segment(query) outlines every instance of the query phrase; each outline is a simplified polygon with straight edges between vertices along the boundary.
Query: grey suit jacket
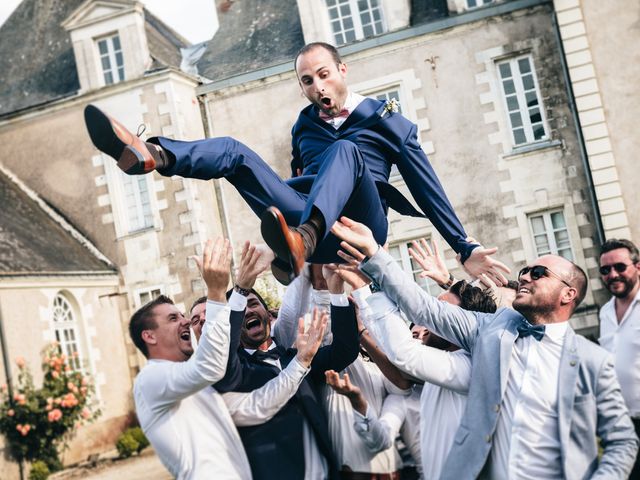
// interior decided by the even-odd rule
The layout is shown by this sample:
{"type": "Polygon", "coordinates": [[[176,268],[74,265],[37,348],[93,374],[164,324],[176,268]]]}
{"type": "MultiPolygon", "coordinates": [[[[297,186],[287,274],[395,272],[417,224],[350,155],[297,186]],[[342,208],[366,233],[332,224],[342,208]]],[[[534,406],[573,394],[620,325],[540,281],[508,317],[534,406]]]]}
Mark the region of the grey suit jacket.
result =
{"type": "MultiPolygon", "coordinates": [[[[516,326],[523,317],[516,311],[503,308],[492,314],[470,312],[436,299],[423,290],[399,267],[388,253],[380,249],[375,255],[362,264],[360,268],[388,295],[413,322],[424,326],[468,351],[472,354],[472,374],[467,406],[451,450],[443,468],[442,479],[473,479],[479,477],[489,455],[506,385],[511,352],[517,336],[516,326]]],[[[576,334],[569,327],[565,338],[559,372],[558,397],[558,421],[564,479],[600,478],[605,479],[626,479],[633,465],[638,448],[638,441],[620,390],[611,358],[605,350],[576,334]],[[601,438],[602,458],[598,461],[597,437],[601,438]]]]}

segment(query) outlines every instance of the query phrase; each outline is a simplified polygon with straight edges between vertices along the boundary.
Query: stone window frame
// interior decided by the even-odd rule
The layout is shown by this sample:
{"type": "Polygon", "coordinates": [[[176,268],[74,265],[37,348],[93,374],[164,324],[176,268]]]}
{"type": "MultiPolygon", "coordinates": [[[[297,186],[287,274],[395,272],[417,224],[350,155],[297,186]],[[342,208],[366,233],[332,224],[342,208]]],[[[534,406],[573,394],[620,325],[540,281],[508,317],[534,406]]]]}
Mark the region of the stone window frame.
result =
{"type": "Polygon", "coordinates": [[[346,45],[355,41],[380,35],[386,32],[387,30],[383,8],[383,0],[324,0],[329,18],[330,29],[333,39],[337,46],[346,45]],[[367,27],[362,24],[362,14],[368,14],[371,22],[368,26],[372,30],[371,34],[364,34],[367,27]],[[361,11],[359,3],[362,1],[367,1],[367,8],[361,11]],[[345,28],[345,20],[350,20],[351,26],[345,28]],[[353,38],[347,38],[347,32],[353,31],[353,38]],[[380,18],[378,20],[374,19],[374,12],[378,12],[380,18]],[[338,22],[341,28],[336,31],[335,26],[338,22]],[[346,7],[349,11],[347,14],[342,12],[346,7]],[[335,11],[337,16],[331,17],[335,11]],[[379,27],[375,26],[379,23],[379,27]]]}
{"type": "Polygon", "coordinates": [[[119,33],[116,31],[93,39],[96,51],[96,57],[99,63],[99,70],[101,73],[101,82],[103,86],[111,85],[119,83],[125,80],[126,76],[124,60],[124,51],[119,33]],[[109,63],[109,69],[105,69],[103,62],[105,55],[100,50],[100,42],[106,42],[107,52],[106,57],[109,63]],[[115,50],[114,39],[117,39],[120,46],[119,50],[115,50]],[[117,61],[117,53],[120,53],[121,61],[120,66],[117,61]],[[107,81],[107,74],[112,75],[112,82],[107,81]]]}
{"type": "Polygon", "coordinates": [[[570,228],[565,213],[564,208],[559,207],[528,213],[527,216],[528,224],[532,242],[534,248],[537,256],[550,254],[562,256],[571,261],[575,261],[576,256],[574,251],[570,228]],[[559,252],[568,248],[566,247],[560,248],[556,238],[556,232],[565,231],[569,242],[568,249],[571,257],[569,258],[559,252]],[[537,246],[535,238],[542,234],[546,235],[548,251],[541,251],[537,246]],[[561,213],[564,224],[564,228],[559,229],[555,229],[553,225],[552,214],[561,213]],[[533,219],[542,217],[544,232],[535,233],[533,219]]]}
{"type": "Polygon", "coordinates": [[[389,253],[406,273],[411,275],[413,280],[424,290],[432,296],[438,296],[443,290],[434,281],[429,278],[421,278],[417,275],[423,270],[417,263],[414,266],[414,261],[410,256],[408,250],[412,242],[425,238],[430,245],[435,241],[431,235],[427,233],[425,235],[413,238],[411,237],[395,240],[389,244],[389,253]],[[394,254],[394,248],[396,250],[399,255],[394,254]]]}
{"type": "MultiPolygon", "coordinates": [[[[549,125],[546,116],[545,107],[537,76],[535,63],[532,52],[521,52],[512,56],[497,58],[494,61],[495,75],[504,116],[508,130],[508,135],[512,150],[516,150],[533,145],[547,143],[551,140],[549,125]],[[522,75],[512,77],[514,80],[514,85],[519,105],[518,112],[523,123],[525,136],[525,142],[521,143],[517,143],[514,135],[514,129],[507,100],[507,94],[504,89],[503,79],[500,72],[500,65],[509,64],[512,72],[514,67],[522,59],[528,60],[534,86],[533,90],[529,90],[529,92],[534,91],[537,99],[537,105],[541,118],[541,122],[544,133],[542,137],[537,139],[534,138],[534,132],[528,115],[520,105],[525,103],[525,92],[522,81],[522,75]]],[[[518,73],[520,73],[520,67],[518,67],[518,73]]]]}
{"type": "Polygon", "coordinates": [[[73,299],[65,292],[59,290],[53,298],[51,309],[51,319],[54,339],[58,342],[60,353],[66,355],[70,367],[74,371],[86,374],[88,363],[84,353],[86,346],[82,334],[82,327],[78,310],[74,305],[73,299]]]}
{"type": "Polygon", "coordinates": [[[154,285],[147,287],[136,289],[134,293],[134,301],[136,308],[140,308],[147,303],[161,295],[164,295],[165,289],[163,285],[154,285]],[[144,295],[149,295],[149,299],[143,302],[142,297],[144,295]],[[152,296],[154,291],[158,291],[158,295],[152,296]]]}
{"type": "Polygon", "coordinates": [[[148,231],[154,229],[160,225],[158,204],[155,192],[155,183],[151,175],[128,175],[119,169],[114,161],[102,154],[109,194],[111,201],[116,237],[120,238],[148,231]],[[136,201],[136,205],[129,205],[127,201],[126,193],[126,182],[132,181],[131,185],[134,189],[133,194],[138,200],[141,194],[139,188],[135,188],[141,181],[146,182],[151,222],[140,224],[135,226],[130,223],[130,209],[134,206],[139,216],[144,213],[142,204],[136,201]]]}

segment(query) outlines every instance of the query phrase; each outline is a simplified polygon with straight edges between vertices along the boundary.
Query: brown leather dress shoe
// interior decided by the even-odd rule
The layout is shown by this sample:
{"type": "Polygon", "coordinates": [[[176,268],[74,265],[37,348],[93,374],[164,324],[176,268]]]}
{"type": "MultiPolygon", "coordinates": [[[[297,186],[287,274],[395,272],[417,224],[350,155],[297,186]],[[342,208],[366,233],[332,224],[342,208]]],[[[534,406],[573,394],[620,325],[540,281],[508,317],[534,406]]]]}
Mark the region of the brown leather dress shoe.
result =
{"type": "Polygon", "coordinates": [[[162,168],[168,164],[161,147],[143,141],[114,119],[110,117],[93,105],[86,105],[84,112],[86,126],[90,137],[96,148],[110,156],[116,160],[119,168],[128,174],[141,174],[148,173],[157,168],[162,168]]]}
{"type": "Polygon", "coordinates": [[[272,270],[277,280],[286,285],[294,278],[299,275],[304,265],[305,257],[305,246],[301,234],[288,226],[281,212],[275,207],[268,207],[261,216],[261,232],[264,240],[273,251],[276,258],[272,264],[272,270]],[[288,280],[288,283],[283,282],[288,280]]]}

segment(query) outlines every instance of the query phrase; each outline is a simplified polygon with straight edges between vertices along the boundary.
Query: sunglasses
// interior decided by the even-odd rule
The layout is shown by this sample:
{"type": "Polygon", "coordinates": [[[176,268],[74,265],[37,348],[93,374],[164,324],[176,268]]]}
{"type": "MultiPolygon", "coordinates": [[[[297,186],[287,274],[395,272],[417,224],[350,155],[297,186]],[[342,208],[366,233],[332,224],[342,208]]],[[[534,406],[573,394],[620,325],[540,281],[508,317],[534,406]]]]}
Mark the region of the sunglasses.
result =
{"type": "Polygon", "coordinates": [[[518,275],[518,281],[520,281],[521,277],[529,273],[532,280],[537,280],[544,276],[552,276],[559,280],[566,285],[573,288],[571,284],[562,279],[559,275],[555,273],[546,267],[541,265],[536,265],[531,267],[528,266],[521,269],[518,275]]]}
{"type": "Polygon", "coordinates": [[[599,270],[600,274],[604,276],[608,275],[611,271],[613,269],[618,273],[622,273],[626,271],[628,267],[632,265],[633,264],[618,263],[616,263],[612,265],[605,265],[600,267],[599,270]]]}

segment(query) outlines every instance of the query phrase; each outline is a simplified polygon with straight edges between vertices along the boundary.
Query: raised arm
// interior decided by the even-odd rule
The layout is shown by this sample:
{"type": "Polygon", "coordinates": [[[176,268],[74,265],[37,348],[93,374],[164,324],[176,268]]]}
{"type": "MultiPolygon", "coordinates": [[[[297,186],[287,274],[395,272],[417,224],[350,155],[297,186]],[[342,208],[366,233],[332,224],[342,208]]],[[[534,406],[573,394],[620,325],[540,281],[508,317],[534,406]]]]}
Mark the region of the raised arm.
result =
{"type": "Polygon", "coordinates": [[[296,333],[297,322],[299,318],[309,311],[310,298],[311,294],[311,281],[308,275],[308,267],[305,267],[300,275],[287,287],[283,296],[277,319],[273,325],[272,332],[277,344],[289,348],[295,343],[296,333]]]}
{"type": "Polygon", "coordinates": [[[205,246],[202,258],[196,258],[196,262],[208,289],[207,297],[206,320],[203,327],[199,345],[196,351],[186,362],[170,362],[167,368],[149,368],[149,374],[142,377],[142,381],[148,385],[143,389],[151,395],[151,402],[158,407],[170,405],[221,379],[224,375],[227,366],[229,335],[229,318],[230,310],[226,303],[225,292],[230,275],[231,248],[227,239],[218,238],[215,243],[209,240],[205,246]]]}
{"type": "Polygon", "coordinates": [[[471,360],[467,353],[451,353],[426,346],[414,339],[400,315],[396,305],[388,299],[384,293],[380,292],[369,297],[368,301],[371,307],[372,313],[367,322],[367,328],[386,354],[391,362],[402,371],[414,378],[450,389],[463,394],[468,392],[471,375],[471,360]]]}
{"type": "Polygon", "coordinates": [[[364,225],[344,217],[333,225],[332,232],[343,240],[341,246],[354,256],[360,258],[369,257],[360,264],[360,269],[380,287],[392,301],[398,305],[403,313],[415,323],[426,327],[433,332],[468,351],[472,351],[478,329],[478,314],[460,308],[437,300],[425,291],[408,276],[385,250],[379,247],[368,228],[364,225]]]}

